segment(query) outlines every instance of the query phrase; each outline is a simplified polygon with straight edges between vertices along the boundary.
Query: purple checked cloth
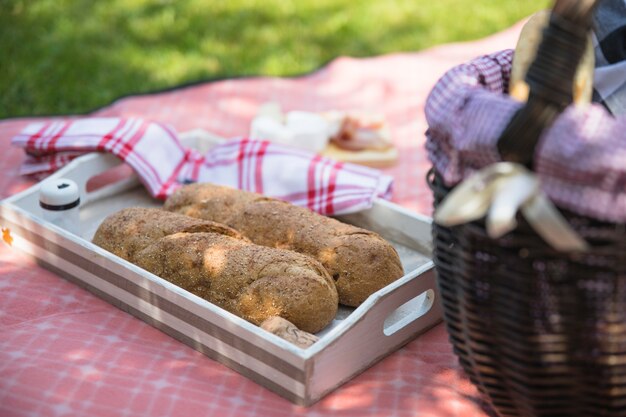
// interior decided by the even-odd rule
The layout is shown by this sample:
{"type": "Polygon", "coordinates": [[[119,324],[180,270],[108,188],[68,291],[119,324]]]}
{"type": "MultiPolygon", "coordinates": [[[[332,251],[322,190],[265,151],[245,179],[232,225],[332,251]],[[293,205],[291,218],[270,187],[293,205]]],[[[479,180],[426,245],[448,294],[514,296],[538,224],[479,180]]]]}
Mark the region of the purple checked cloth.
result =
{"type": "MultiPolygon", "coordinates": [[[[540,178],[543,190],[557,206],[601,220],[620,222],[626,221],[626,116],[611,115],[603,105],[595,103],[585,107],[569,106],[543,134],[536,148],[534,159],[534,170],[540,178]]],[[[497,140],[513,115],[522,106],[507,95],[513,51],[507,50],[478,58],[449,70],[437,83],[428,97],[425,109],[428,126],[426,146],[431,161],[448,186],[455,185],[478,169],[501,160],[496,147],[497,140]]]]}

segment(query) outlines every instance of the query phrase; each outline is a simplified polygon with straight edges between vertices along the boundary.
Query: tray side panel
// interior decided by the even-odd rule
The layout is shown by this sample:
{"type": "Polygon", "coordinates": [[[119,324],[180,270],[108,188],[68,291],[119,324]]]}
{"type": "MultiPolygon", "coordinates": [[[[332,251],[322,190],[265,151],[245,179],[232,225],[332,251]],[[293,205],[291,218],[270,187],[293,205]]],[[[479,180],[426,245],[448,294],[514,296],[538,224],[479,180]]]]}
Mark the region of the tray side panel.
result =
{"type": "Polygon", "coordinates": [[[442,314],[436,284],[434,269],[430,266],[417,273],[417,276],[406,279],[402,285],[394,291],[388,293],[379,300],[352,325],[350,330],[320,351],[312,358],[310,383],[307,387],[307,405],[313,404],[332,391],[423,333],[441,322],[442,314]],[[413,300],[416,295],[426,301],[423,315],[395,329],[389,334],[384,334],[391,329],[385,327],[385,321],[402,305],[413,300]]]}
{"type": "Polygon", "coordinates": [[[184,305],[190,302],[175,295],[168,300],[156,291],[136,283],[146,279],[130,269],[121,268],[112,260],[99,256],[85,248],[81,250],[74,242],[25,216],[19,210],[5,204],[0,206],[0,218],[3,225],[10,228],[14,239],[14,246],[33,258],[37,263],[110,303],[142,320],[205,355],[225,365],[291,401],[297,404],[306,403],[305,390],[306,374],[303,363],[291,362],[259,348],[248,335],[242,334],[239,326],[222,327],[218,324],[225,321],[223,317],[207,314],[203,317],[184,305]]]}

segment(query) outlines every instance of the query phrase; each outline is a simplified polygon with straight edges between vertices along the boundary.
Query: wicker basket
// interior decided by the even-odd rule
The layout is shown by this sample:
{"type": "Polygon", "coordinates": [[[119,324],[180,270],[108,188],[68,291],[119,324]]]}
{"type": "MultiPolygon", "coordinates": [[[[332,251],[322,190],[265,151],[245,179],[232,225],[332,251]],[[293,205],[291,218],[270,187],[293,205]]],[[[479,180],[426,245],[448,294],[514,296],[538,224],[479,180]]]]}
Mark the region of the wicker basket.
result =
{"type": "MultiPolygon", "coordinates": [[[[519,215],[516,230],[496,240],[488,237],[483,220],[449,228],[433,224],[434,256],[449,336],[463,368],[500,416],[626,416],[626,237],[624,225],[603,222],[561,210],[568,222],[592,247],[589,252],[572,254],[558,252],[545,243],[519,215]]],[[[519,161],[531,165],[532,151],[539,135],[568,103],[561,97],[555,100],[539,84],[534,100],[531,82],[531,97],[527,105],[515,116],[498,144],[504,159],[519,161]]],[[[439,174],[433,170],[428,179],[434,194],[436,207],[449,193],[439,174]]],[[[588,8],[589,3],[570,0],[556,3],[554,10],[566,3],[588,8]]],[[[545,53],[551,46],[541,46],[537,60],[546,59],[545,53]]],[[[590,18],[587,13],[577,24],[584,28],[590,18]]]]}

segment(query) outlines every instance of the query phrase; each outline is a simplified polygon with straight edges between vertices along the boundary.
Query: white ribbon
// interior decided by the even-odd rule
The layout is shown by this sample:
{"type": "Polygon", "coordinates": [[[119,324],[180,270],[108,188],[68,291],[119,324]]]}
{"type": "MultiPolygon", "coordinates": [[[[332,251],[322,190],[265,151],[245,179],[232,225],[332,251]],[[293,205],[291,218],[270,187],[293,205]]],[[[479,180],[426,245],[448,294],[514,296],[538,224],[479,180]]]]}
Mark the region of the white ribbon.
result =
{"type": "Polygon", "coordinates": [[[557,250],[562,252],[585,251],[589,249],[589,245],[576,233],[541,190],[538,178],[522,165],[508,162],[502,162],[491,165],[472,175],[454,189],[439,206],[433,219],[436,223],[448,227],[470,222],[486,216],[486,231],[491,238],[498,238],[516,228],[516,213],[520,210],[533,229],[550,245],[557,250]]]}

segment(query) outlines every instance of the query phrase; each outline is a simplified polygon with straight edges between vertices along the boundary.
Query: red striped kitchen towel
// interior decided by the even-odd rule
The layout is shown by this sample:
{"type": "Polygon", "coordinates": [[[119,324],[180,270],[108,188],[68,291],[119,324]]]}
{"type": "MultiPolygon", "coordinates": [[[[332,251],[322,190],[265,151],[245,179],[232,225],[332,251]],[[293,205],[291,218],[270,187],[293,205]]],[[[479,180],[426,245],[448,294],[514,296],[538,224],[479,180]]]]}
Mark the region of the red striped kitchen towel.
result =
{"type": "Polygon", "coordinates": [[[175,130],[163,124],[135,118],[83,118],[30,124],[11,141],[14,145],[24,148],[27,158],[21,169],[21,174],[30,175],[51,173],[83,154],[95,151],[112,153],[131,166],[154,198],[164,199],[184,184],[194,182],[209,182],[259,193],[287,201],[327,215],[358,211],[371,207],[374,198],[391,198],[392,178],[376,170],[356,165],[338,162],[309,152],[264,141],[244,139],[233,139],[217,145],[204,154],[182,145],[175,130]]]}

